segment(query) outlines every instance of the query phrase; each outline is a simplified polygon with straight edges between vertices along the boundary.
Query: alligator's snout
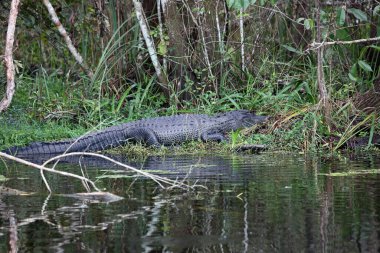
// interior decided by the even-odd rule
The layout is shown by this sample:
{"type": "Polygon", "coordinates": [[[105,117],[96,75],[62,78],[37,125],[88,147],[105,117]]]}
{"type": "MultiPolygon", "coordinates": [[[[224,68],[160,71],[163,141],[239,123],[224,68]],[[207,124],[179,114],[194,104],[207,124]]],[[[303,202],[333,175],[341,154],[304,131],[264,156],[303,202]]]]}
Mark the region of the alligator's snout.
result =
{"type": "Polygon", "coordinates": [[[242,120],[243,126],[244,127],[250,127],[256,124],[259,124],[264,122],[269,118],[268,116],[252,115],[249,117],[247,117],[242,120]]]}

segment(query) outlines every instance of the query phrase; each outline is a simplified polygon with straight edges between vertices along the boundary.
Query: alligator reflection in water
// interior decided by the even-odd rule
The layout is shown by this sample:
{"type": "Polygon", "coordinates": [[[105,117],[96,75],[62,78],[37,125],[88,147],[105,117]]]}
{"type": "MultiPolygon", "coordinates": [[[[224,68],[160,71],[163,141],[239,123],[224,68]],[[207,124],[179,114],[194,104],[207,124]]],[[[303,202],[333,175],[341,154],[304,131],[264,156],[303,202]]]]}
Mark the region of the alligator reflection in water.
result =
{"type": "MultiPolygon", "coordinates": [[[[202,181],[211,191],[175,192],[156,191],[157,184],[149,180],[136,180],[132,178],[105,178],[98,185],[126,198],[107,204],[96,204],[58,195],[53,196],[47,202],[45,195],[40,193],[30,196],[0,196],[0,252],[10,251],[10,237],[18,239],[17,244],[21,252],[53,251],[78,252],[268,252],[378,252],[379,246],[378,235],[380,231],[380,174],[343,177],[328,177],[318,174],[332,171],[374,169],[380,168],[380,155],[354,156],[355,160],[324,160],[318,157],[284,154],[263,154],[259,156],[210,156],[152,157],[140,163],[136,162],[130,164],[173,177],[184,178],[192,165],[191,178],[202,181]]],[[[24,170],[20,174],[20,168],[8,163],[9,170],[1,170],[10,180],[4,183],[6,187],[15,188],[22,186],[24,191],[37,191],[42,187],[38,172],[24,170]],[[25,179],[25,171],[29,176],[25,179]]],[[[75,181],[60,177],[51,177],[52,183],[58,192],[72,193],[81,186],[75,181]]],[[[110,170],[109,164],[96,162],[91,159],[83,159],[82,163],[90,167],[87,172],[91,178],[110,170]]],[[[71,163],[61,163],[57,168],[72,172],[80,168],[71,163]]]]}
{"type": "MultiPolygon", "coordinates": [[[[184,178],[189,178],[202,180],[211,178],[216,179],[227,179],[231,180],[234,179],[239,180],[243,176],[239,173],[234,173],[234,166],[233,161],[241,160],[241,162],[245,159],[241,156],[235,156],[235,159],[230,159],[234,156],[223,157],[225,156],[196,156],[182,155],[184,156],[149,157],[143,162],[142,167],[143,169],[156,174],[162,174],[163,176],[184,178]]],[[[134,166],[140,166],[137,162],[134,166]]]]}
{"type": "MultiPolygon", "coordinates": [[[[245,156],[240,154],[241,155],[229,156],[218,155],[210,156],[188,155],[164,156],[150,156],[136,160],[125,156],[117,155],[108,156],[115,160],[134,167],[155,174],[165,176],[171,178],[175,177],[184,178],[191,178],[204,179],[211,178],[228,179],[230,180],[234,178],[238,180],[242,176],[240,172],[235,174],[233,168],[240,165],[245,162],[247,157],[253,157],[250,155],[245,156]]],[[[67,163],[101,169],[102,168],[105,172],[112,173],[114,169],[116,173],[121,174],[120,167],[111,162],[99,157],[87,156],[69,156],[58,160],[62,163],[67,163]]],[[[30,157],[27,156],[23,159],[39,164],[41,164],[51,157],[39,155],[30,157]]],[[[256,161],[260,161],[259,157],[256,161]]],[[[125,171],[127,174],[129,171],[125,171]]]]}

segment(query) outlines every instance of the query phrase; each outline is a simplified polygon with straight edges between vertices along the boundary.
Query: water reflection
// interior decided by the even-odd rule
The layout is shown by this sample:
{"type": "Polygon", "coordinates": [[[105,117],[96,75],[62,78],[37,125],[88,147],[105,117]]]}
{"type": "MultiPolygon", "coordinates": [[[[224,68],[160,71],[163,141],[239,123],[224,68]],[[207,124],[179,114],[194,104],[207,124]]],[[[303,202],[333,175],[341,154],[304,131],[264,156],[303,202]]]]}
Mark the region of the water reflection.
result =
{"type": "MultiPolygon", "coordinates": [[[[8,169],[1,167],[0,173],[11,179],[2,186],[35,193],[31,196],[13,192],[0,194],[0,252],[7,252],[17,247],[20,252],[233,252],[378,252],[380,248],[379,238],[380,230],[379,220],[380,206],[380,174],[367,174],[344,177],[327,177],[319,173],[353,170],[380,169],[380,155],[358,155],[344,159],[323,159],[319,157],[287,154],[263,154],[256,155],[151,157],[142,161],[133,161],[120,157],[116,158],[137,167],[172,178],[186,178],[189,183],[197,182],[206,185],[210,191],[201,190],[190,192],[177,191],[167,192],[159,190],[154,182],[139,178],[104,178],[97,184],[125,198],[118,202],[96,203],[69,194],[82,190],[79,182],[51,174],[48,179],[55,191],[66,194],[46,197],[39,173],[9,162],[8,169]]],[[[81,159],[81,166],[93,178],[121,169],[107,163],[92,159],[81,159]]],[[[70,160],[60,164],[57,168],[72,172],[79,172],[78,161],[70,160]]]]}

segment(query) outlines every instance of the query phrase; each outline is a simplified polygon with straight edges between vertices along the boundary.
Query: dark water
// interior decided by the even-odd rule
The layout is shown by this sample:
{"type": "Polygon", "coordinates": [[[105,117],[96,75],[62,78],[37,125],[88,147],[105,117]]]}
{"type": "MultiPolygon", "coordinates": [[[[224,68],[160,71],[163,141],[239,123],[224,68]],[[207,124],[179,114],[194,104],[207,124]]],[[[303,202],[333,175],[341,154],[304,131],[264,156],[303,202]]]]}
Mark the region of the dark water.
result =
{"type": "MultiPolygon", "coordinates": [[[[174,179],[186,179],[191,184],[198,183],[208,187],[208,191],[201,189],[189,192],[182,190],[162,191],[151,180],[131,177],[120,168],[98,160],[86,159],[79,164],[74,161],[58,164],[57,169],[78,173],[82,170],[95,180],[99,176],[109,175],[97,181],[98,186],[125,198],[120,201],[108,203],[94,203],[68,195],[48,195],[40,178],[39,172],[10,162],[5,166],[0,160],[0,173],[10,179],[0,184],[4,187],[35,193],[30,195],[24,195],[10,190],[0,193],[0,252],[7,252],[16,246],[19,252],[380,252],[380,174],[373,173],[338,177],[325,176],[321,173],[380,169],[380,154],[366,154],[326,159],[315,156],[288,154],[262,154],[255,155],[151,157],[141,162],[127,161],[131,164],[174,179]],[[110,170],[119,170],[116,177],[110,170]]],[[[84,191],[79,181],[51,174],[47,179],[55,192],[65,194],[84,191]]]]}

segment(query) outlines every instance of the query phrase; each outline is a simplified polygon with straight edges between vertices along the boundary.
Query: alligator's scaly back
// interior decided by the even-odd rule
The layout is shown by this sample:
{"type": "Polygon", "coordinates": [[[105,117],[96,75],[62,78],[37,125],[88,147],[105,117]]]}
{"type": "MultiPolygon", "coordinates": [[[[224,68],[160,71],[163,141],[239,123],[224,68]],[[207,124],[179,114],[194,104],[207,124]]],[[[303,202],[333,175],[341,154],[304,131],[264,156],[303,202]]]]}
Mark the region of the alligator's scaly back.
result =
{"type": "Polygon", "coordinates": [[[3,152],[20,156],[39,154],[58,154],[67,152],[88,151],[98,151],[122,145],[129,141],[140,141],[152,146],[173,145],[192,140],[213,141],[220,141],[225,140],[225,134],[240,128],[250,127],[255,124],[261,123],[266,120],[267,116],[258,116],[251,112],[246,110],[238,110],[230,112],[222,113],[211,116],[203,114],[188,114],[144,119],[111,127],[82,136],[78,138],[55,142],[39,142],[33,143],[25,147],[13,147],[3,152]]]}
{"type": "Polygon", "coordinates": [[[35,142],[28,145],[29,146],[21,147],[16,146],[5,150],[3,152],[19,156],[27,155],[40,154],[59,154],[71,152],[87,151],[88,152],[95,151],[99,151],[110,148],[119,146],[124,144],[123,138],[125,125],[124,123],[123,125],[111,127],[85,135],[75,138],[61,141],[53,142],[35,142]]]}

